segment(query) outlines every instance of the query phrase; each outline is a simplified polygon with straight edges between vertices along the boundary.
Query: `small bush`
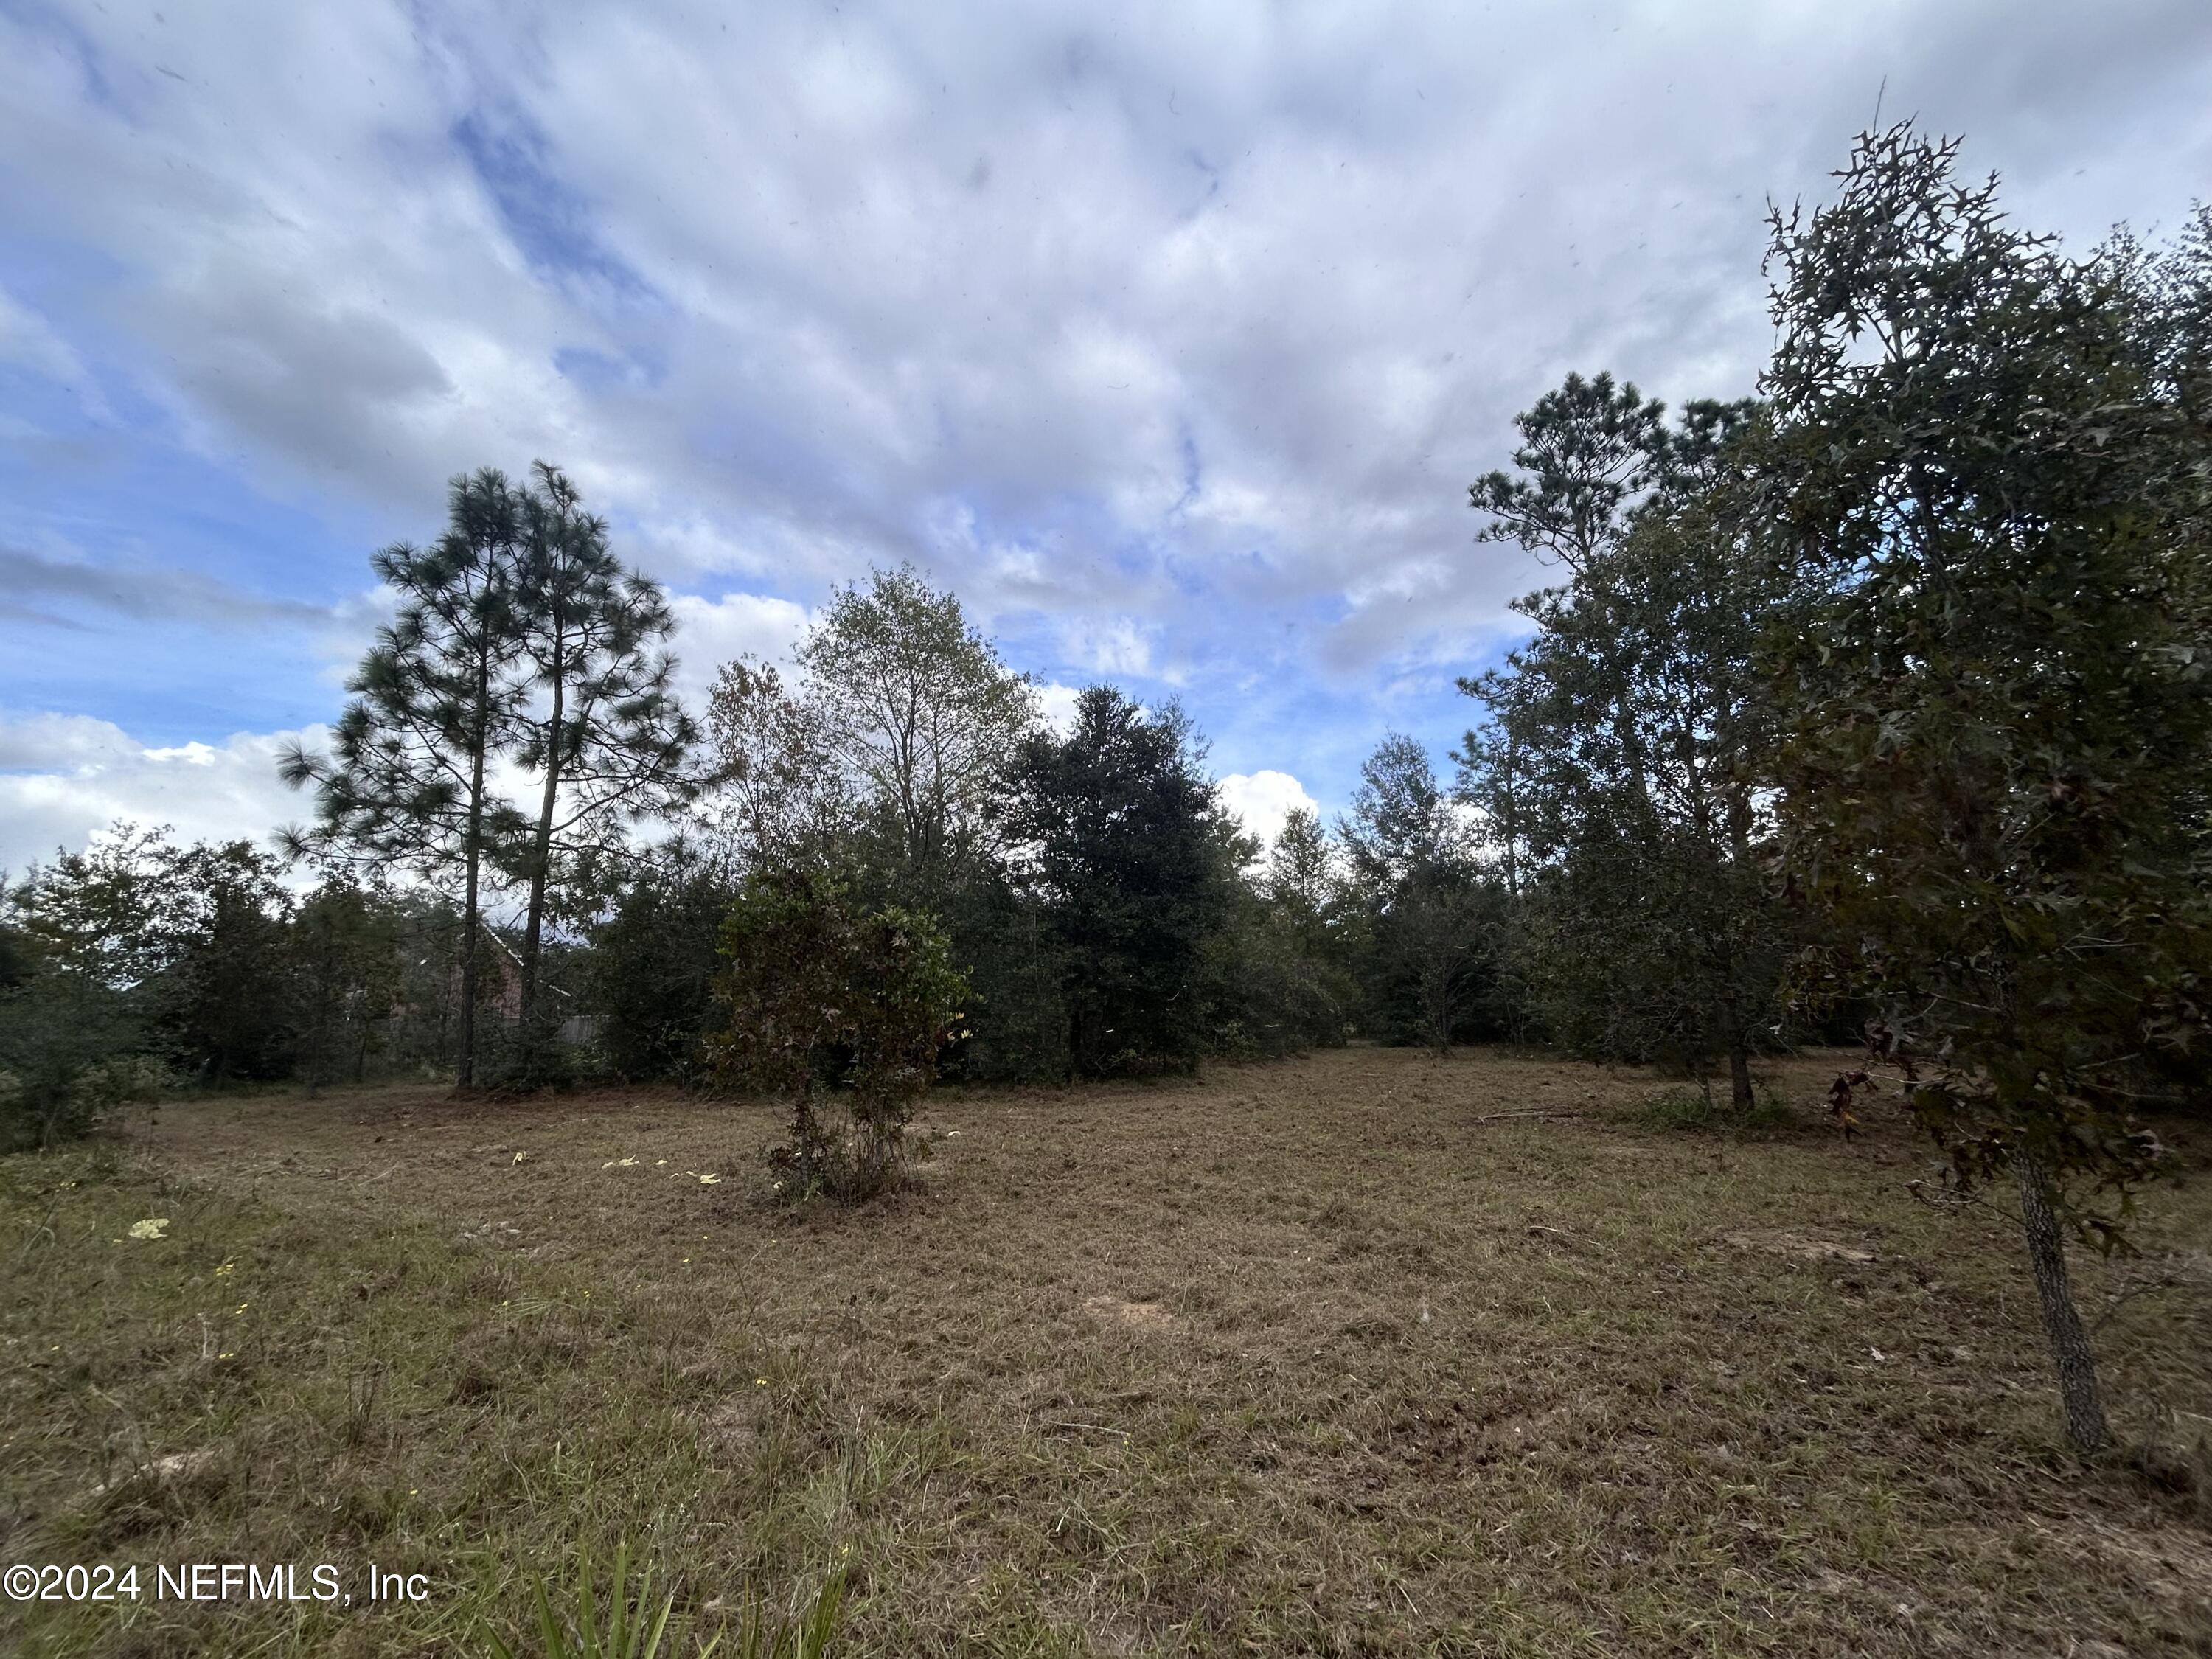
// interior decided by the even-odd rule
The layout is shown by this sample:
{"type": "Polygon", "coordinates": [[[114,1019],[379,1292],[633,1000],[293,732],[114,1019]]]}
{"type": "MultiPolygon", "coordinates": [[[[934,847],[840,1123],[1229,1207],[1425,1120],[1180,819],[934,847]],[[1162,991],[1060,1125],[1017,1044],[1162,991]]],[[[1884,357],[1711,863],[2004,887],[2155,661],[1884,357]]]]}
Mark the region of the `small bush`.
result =
{"type": "Polygon", "coordinates": [[[968,984],[951,965],[950,945],[933,918],[893,908],[861,913],[842,884],[817,870],[781,868],[750,877],[724,924],[721,949],[726,965],[715,981],[714,997],[727,1010],[727,1028],[709,1038],[706,1048],[720,1079],[784,1097],[792,1106],[789,1141],[771,1152],[783,1192],[797,1197],[823,1191],[861,1199],[896,1183],[902,1173],[902,1139],[915,1102],[933,1079],[939,1056],[957,1033],[968,984]],[[830,1099],[842,1103],[849,1127],[840,1127],[823,1107],[830,1099]]]}
{"type": "Polygon", "coordinates": [[[124,997],[84,973],[42,966],[28,977],[0,991],[0,1145],[49,1146],[89,1133],[102,1115],[127,1102],[150,1099],[164,1080],[163,1067],[146,1055],[149,1042],[124,997]]]}
{"type": "Polygon", "coordinates": [[[0,1071],[0,1121],[14,1124],[15,1139],[49,1146],[58,1139],[83,1136],[123,1104],[154,1102],[168,1078],[160,1061],[144,1055],[94,1061],[40,1090],[13,1072],[0,1071]]]}

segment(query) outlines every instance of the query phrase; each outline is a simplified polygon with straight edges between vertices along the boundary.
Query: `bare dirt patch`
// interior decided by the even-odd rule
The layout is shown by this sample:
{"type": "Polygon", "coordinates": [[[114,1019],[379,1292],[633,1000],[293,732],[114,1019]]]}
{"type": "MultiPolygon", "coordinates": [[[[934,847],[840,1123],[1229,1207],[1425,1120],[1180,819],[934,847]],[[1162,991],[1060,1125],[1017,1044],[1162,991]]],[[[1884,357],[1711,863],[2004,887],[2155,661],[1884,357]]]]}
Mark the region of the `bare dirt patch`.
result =
{"type": "Polygon", "coordinates": [[[1814,1237],[1802,1232],[1778,1230],[1729,1231],[1721,1235],[1724,1242],[1740,1249],[1758,1250],[1808,1261],[1838,1261],[1864,1264],[1876,1261],[1876,1253],[1865,1246],[1838,1238],[1814,1237]]]}
{"type": "Polygon", "coordinates": [[[1115,1293],[1100,1293],[1085,1297],[1080,1304],[1084,1312],[1100,1322],[1141,1330],[1166,1330],[1180,1322],[1158,1300],[1131,1299],[1115,1293]]]}

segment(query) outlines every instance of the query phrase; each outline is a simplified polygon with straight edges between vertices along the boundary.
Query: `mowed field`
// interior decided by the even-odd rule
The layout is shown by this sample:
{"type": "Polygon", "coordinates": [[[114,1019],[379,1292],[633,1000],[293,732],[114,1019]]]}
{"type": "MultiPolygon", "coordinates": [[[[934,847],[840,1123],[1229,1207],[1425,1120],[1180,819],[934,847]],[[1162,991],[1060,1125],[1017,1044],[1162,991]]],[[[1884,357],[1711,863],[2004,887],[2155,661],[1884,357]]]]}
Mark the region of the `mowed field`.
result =
{"type": "MultiPolygon", "coordinates": [[[[1650,1076],[1481,1050],[1449,1056],[1358,1048],[1155,1085],[933,1095],[917,1188],[863,1210],[776,1207],[757,1153],[775,1127],[768,1106],[629,1091],[486,1103],[428,1088],[202,1101],[138,1115],[111,1148],[0,1163],[5,1337],[0,1513],[6,1562],[139,1564],[148,1593],[135,1603],[0,1610],[0,1649],[45,1655],[480,1654],[524,1629],[532,1570],[565,1595],[580,1553],[627,1542],[676,1596],[684,1654],[755,1598],[795,1605],[842,1559],[849,1587],[835,1654],[2156,1655],[2211,1647],[2212,1183],[2188,1172],[2146,1200],[2138,1261],[2076,1263],[2126,1455],[2085,1469],[2062,1451],[2032,1288],[2004,1214],[1916,1199],[1929,1155],[1878,1106],[1853,1145],[1825,1126],[1820,1097],[1840,1056],[1788,1061],[1768,1074],[1800,1121],[1753,1140],[1641,1127],[1626,1115],[1663,1086],[1650,1076]],[[153,1567],[198,1561],[335,1565],[350,1593],[368,1567],[428,1577],[420,1602],[198,1606],[151,1599],[153,1567]]],[[[2199,1167],[2212,1145],[2173,1136],[2199,1167]]]]}

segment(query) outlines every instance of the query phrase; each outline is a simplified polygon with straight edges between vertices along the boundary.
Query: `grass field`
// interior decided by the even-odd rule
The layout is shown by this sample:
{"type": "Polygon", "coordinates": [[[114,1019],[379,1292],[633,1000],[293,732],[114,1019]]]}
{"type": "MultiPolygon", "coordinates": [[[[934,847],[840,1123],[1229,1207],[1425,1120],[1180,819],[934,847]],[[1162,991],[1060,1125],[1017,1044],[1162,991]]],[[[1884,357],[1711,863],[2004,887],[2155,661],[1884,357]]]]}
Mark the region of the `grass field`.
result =
{"type": "Polygon", "coordinates": [[[1928,1155],[1877,1109],[1871,1135],[1846,1146],[1821,1121],[1819,1057],[1772,1073],[1797,1121],[1756,1139],[1648,1127],[1628,1115],[1662,1088],[1652,1078],[1501,1054],[1351,1050],[1155,1086],[934,1095],[919,1188],[860,1212],[777,1208],[757,1153],[775,1127],[767,1108],[633,1092],[486,1104],[427,1088],[167,1104],[102,1148],[0,1164],[5,1346],[0,1510],[6,1562],[161,1564],[332,1564],[353,1591],[368,1566],[426,1577],[426,1600],[372,1605],[131,1603],[0,1609],[0,1647],[44,1655],[479,1654],[524,1628],[531,1571],[563,1581],[624,1540],[676,1597],[684,1653],[756,1598],[795,1606],[842,1559],[849,1589],[835,1654],[2156,1655],[2211,1647],[2212,1183],[2186,1174],[2146,1200],[2139,1261],[2077,1263],[2125,1454],[2086,1468],[2062,1451],[2031,1286],[2004,1215],[1915,1198],[1928,1155]]]}

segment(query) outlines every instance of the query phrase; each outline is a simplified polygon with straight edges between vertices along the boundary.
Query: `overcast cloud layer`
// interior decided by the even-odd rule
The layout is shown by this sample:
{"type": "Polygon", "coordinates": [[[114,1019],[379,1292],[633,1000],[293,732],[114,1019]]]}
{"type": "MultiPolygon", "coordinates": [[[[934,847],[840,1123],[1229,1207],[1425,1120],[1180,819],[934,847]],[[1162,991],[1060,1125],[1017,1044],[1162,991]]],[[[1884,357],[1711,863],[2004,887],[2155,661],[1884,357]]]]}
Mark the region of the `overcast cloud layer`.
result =
{"type": "Polygon", "coordinates": [[[2199,0],[1896,4],[1281,5],[784,7],[744,21],[650,8],[50,5],[0,0],[0,868],[84,836],[116,812],[254,836],[301,811],[266,772],[279,737],[328,721],[380,610],[365,560],[383,542],[434,536],[455,470],[561,461],[614,520],[623,552],[676,591],[690,686],[736,650],[784,651],[834,583],[904,558],[957,591],[1016,665],[1061,688],[1105,677],[1192,709],[1237,804],[1263,829],[1303,799],[1338,808],[1384,729],[1411,730],[1443,758],[1470,712],[1451,680],[1495,659],[1535,567],[1473,536],[1464,487],[1510,447],[1510,416],[1570,370],[1609,368],[1668,398],[1746,392],[1770,340],[1759,267],[1767,198],[1815,197],[1876,108],[1966,136],[1970,164],[2002,172],[2015,215],[2087,243],[2117,219],[2172,226],[2212,179],[2212,7],[2199,0]]]}

